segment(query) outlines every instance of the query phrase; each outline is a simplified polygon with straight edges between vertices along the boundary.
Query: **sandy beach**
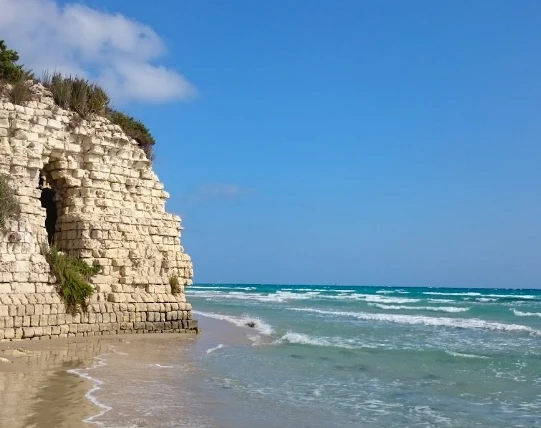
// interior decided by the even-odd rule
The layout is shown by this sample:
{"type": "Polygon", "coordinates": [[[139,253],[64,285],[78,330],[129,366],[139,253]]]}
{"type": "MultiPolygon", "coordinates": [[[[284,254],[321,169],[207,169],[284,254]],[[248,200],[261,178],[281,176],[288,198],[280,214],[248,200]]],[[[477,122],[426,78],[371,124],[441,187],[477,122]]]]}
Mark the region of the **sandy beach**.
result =
{"type": "Polygon", "coordinates": [[[95,406],[84,396],[92,386],[90,382],[79,376],[68,372],[71,369],[92,365],[94,356],[102,354],[112,341],[107,339],[93,340],[59,340],[13,342],[0,345],[0,417],[0,427],[71,427],[84,426],[82,420],[97,411],[95,406]]]}
{"type": "MultiPolygon", "coordinates": [[[[45,428],[102,426],[160,426],[160,415],[153,416],[151,425],[143,421],[149,416],[141,395],[150,402],[150,407],[158,408],[167,402],[167,393],[158,388],[153,398],[148,386],[168,382],[172,367],[174,372],[187,374],[196,369],[192,359],[194,351],[204,353],[226,339],[228,343],[247,344],[246,336],[226,323],[210,320],[203,335],[163,334],[135,334],[94,338],[81,338],[10,342],[0,343],[0,428],[41,427],[45,428]]],[[[186,391],[167,405],[168,411],[174,411],[183,422],[183,426],[215,426],[210,422],[201,421],[201,409],[197,409],[199,400],[191,396],[189,385],[183,385],[187,376],[181,376],[175,385],[186,391]],[[190,413],[198,413],[198,418],[190,417],[190,413]]]]}

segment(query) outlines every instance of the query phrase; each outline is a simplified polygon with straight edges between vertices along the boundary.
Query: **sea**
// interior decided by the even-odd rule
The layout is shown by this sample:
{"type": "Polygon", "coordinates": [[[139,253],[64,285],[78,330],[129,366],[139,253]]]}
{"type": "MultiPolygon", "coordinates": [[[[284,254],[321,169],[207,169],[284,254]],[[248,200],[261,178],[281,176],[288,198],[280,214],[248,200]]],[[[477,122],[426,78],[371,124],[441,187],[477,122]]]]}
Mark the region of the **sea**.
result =
{"type": "Polygon", "coordinates": [[[202,327],[202,335],[187,341],[166,338],[149,341],[136,353],[127,345],[114,346],[109,354],[98,358],[95,366],[78,372],[95,383],[88,396],[102,410],[87,421],[105,427],[217,427],[221,428],[312,427],[541,427],[541,290],[457,288],[371,287],[324,285],[310,286],[276,285],[198,284],[187,288],[187,296],[202,327]]]}

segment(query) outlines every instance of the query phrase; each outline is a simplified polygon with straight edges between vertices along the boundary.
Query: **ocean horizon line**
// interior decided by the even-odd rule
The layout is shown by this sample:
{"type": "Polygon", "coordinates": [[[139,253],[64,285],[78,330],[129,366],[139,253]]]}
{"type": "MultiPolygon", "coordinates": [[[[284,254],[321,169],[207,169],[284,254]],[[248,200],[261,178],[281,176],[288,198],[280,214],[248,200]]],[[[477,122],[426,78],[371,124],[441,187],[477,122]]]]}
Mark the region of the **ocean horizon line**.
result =
{"type": "Polygon", "coordinates": [[[530,290],[537,291],[541,291],[541,286],[537,287],[510,287],[480,286],[437,286],[415,285],[388,285],[358,284],[334,284],[316,283],[312,284],[304,283],[273,283],[267,282],[263,283],[249,282],[194,282],[189,288],[193,286],[268,286],[310,287],[347,287],[351,288],[355,287],[360,288],[392,288],[397,289],[404,288],[413,289],[417,288],[434,289],[444,289],[451,290],[455,289],[486,290],[505,290],[526,291],[530,290]]]}

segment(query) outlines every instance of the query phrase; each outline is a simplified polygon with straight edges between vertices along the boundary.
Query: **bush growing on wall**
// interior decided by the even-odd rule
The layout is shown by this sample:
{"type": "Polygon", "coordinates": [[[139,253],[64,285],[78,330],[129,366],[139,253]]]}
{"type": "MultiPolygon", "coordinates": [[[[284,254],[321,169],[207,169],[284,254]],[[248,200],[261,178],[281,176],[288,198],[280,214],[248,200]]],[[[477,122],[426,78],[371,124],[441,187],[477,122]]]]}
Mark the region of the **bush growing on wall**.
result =
{"type": "Polygon", "coordinates": [[[76,313],[79,307],[84,311],[87,311],[88,299],[95,290],[89,283],[90,278],[101,271],[101,266],[97,265],[91,266],[81,259],[66,253],[61,252],[53,245],[48,252],[46,248],[44,252],[51,268],[52,272],[56,278],[58,290],[66,305],[66,309],[71,313],[76,313]]]}
{"type": "Polygon", "coordinates": [[[17,218],[20,212],[19,205],[16,199],[13,191],[8,184],[6,177],[2,174],[0,174],[0,229],[4,228],[7,220],[10,218],[17,218]]]}
{"type": "Polygon", "coordinates": [[[143,123],[136,119],[121,112],[113,110],[110,110],[107,116],[113,123],[119,125],[127,135],[137,141],[138,145],[145,151],[149,160],[152,161],[154,157],[153,152],[153,148],[155,141],[147,127],[143,123]]]}
{"type": "Polygon", "coordinates": [[[181,292],[180,285],[179,277],[177,273],[175,273],[171,275],[169,279],[169,283],[171,288],[171,292],[173,295],[177,295],[181,292]]]}

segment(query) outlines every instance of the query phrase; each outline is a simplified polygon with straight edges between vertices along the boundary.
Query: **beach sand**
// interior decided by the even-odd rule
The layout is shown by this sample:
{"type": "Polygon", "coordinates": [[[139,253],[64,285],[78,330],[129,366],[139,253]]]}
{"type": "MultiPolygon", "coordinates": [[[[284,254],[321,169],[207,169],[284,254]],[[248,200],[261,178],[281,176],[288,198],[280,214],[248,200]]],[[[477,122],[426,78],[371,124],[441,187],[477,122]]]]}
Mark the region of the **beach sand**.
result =
{"type": "Polygon", "coordinates": [[[190,392],[190,385],[178,385],[185,393],[168,401],[163,389],[153,398],[150,386],[168,380],[161,376],[171,376],[172,371],[165,368],[174,367],[174,373],[184,373],[174,383],[183,383],[189,373],[197,370],[193,355],[201,354],[225,341],[231,344],[244,344],[249,342],[244,333],[224,322],[213,320],[204,320],[204,333],[198,336],[173,334],[135,334],[94,338],[57,339],[0,343],[0,428],[40,427],[47,428],[106,426],[160,426],[160,411],[155,412],[150,425],[141,421],[148,420],[150,412],[166,405],[168,413],[175,412],[183,426],[214,426],[211,422],[202,420],[201,416],[206,411],[197,408],[200,400],[190,392]],[[102,386],[96,379],[106,379],[102,386]]]}
{"type": "Polygon", "coordinates": [[[103,352],[108,346],[105,340],[74,340],[59,339],[43,341],[11,342],[0,344],[0,428],[35,427],[73,427],[84,426],[82,419],[96,412],[96,407],[84,396],[91,387],[91,383],[78,375],[67,372],[71,369],[91,365],[95,356],[103,352]]]}

